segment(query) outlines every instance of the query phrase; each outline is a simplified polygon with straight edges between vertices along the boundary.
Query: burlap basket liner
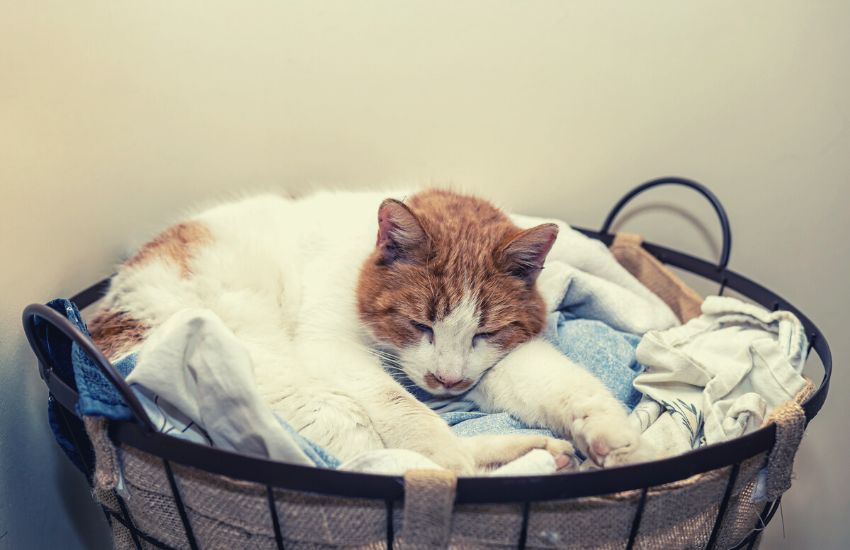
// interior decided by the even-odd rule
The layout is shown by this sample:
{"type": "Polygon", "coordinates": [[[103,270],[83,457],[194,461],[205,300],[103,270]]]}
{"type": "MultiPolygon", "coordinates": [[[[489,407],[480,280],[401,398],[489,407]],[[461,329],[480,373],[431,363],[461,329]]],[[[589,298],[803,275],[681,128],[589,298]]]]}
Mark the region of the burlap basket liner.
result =
{"type": "MultiPolygon", "coordinates": [[[[265,487],[174,465],[174,470],[195,538],[201,548],[222,549],[244,548],[277,549],[265,487]]],[[[386,509],[383,501],[338,498],[275,489],[277,511],[286,548],[386,548],[386,509]]],[[[623,548],[628,539],[641,491],[631,491],[614,495],[530,504],[526,548],[623,548]]],[[[636,543],[636,548],[703,548],[708,541],[728,479],[728,467],[649,490],[636,543]]],[[[125,502],[136,528],[173,548],[190,548],[160,458],[129,448],[120,452],[126,485],[125,502]]],[[[396,546],[400,548],[515,548],[521,535],[522,504],[454,506],[448,527],[448,539],[445,544],[433,544],[433,533],[424,543],[407,535],[402,502],[395,509],[396,546]]],[[[749,534],[764,503],[751,502],[757,473],[766,462],[764,453],[743,463],[725,516],[727,520],[718,538],[719,548],[732,546],[749,534]]],[[[134,548],[129,532],[116,522],[116,548],[134,548]]],[[[110,508],[119,512],[113,498],[110,508]]]]}

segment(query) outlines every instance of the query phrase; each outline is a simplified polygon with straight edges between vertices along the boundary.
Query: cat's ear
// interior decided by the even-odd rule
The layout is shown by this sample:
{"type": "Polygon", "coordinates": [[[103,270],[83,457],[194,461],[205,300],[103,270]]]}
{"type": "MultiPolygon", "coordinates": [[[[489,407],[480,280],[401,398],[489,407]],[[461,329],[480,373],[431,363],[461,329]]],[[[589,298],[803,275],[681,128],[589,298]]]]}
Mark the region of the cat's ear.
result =
{"type": "Polygon", "coordinates": [[[534,283],[543,267],[545,259],[556,239],[558,234],[558,225],[551,223],[547,223],[523,231],[516,236],[500,249],[502,267],[510,274],[523,280],[530,284],[534,283]]]}
{"type": "Polygon", "coordinates": [[[376,246],[380,254],[380,263],[389,264],[399,260],[408,261],[420,261],[426,259],[429,242],[429,238],[417,216],[403,203],[394,199],[385,199],[379,208],[378,217],[379,226],[376,246]]]}

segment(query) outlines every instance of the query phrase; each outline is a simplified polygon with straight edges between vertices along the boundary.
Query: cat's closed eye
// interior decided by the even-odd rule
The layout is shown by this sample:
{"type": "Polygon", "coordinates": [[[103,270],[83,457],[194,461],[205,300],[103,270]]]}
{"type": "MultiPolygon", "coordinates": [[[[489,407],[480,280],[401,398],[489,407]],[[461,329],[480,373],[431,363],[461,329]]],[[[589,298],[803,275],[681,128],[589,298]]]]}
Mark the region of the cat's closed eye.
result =
{"type": "Polygon", "coordinates": [[[484,332],[478,333],[473,337],[472,342],[473,348],[477,345],[482,341],[487,340],[493,337],[498,331],[492,332],[484,332]]]}
{"type": "Polygon", "coordinates": [[[414,328],[428,337],[429,342],[433,343],[434,336],[432,327],[415,321],[411,320],[411,324],[414,328]]]}

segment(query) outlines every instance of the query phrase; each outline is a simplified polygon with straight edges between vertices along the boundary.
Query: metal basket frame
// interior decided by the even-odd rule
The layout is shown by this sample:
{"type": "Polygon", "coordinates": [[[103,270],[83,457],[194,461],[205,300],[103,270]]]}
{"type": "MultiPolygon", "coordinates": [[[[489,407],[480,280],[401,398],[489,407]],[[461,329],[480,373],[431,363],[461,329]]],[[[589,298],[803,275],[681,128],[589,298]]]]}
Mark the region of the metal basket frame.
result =
{"type": "MultiPolygon", "coordinates": [[[[346,472],[288,464],[197,444],[157,432],[129,385],[90,339],[62,315],[42,304],[31,304],[23,312],[24,331],[38,360],[39,374],[47,386],[50,396],[58,402],[58,416],[68,429],[78,450],[89,444],[85,431],[76,428],[68,415],[75,415],[77,399],[76,391],[58,377],[36,334],[36,318],[47,323],[79,345],[119,391],[133,414],[133,420],[109,422],[109,436],[115,445],[127,445],[161,458],[191,549],[198,548],[171,466],[171,462],[266,486],[271,518],[278,547],[284,548],[280,522],[276,510],[273,488],[301,491],[333,496],[383,500],[387,510],[387,548],[392,548],[394,539],[393,507],[405,497],[403,477],[346,472]]],[[[773,448],[777,428],[771,424],[744,436],[722,443],[707,446],[673,457],[649,463],[553,476],[491,477],[462,477],[457,480],[456,504],[493,504],[516,503],[523,505],[523,520],[518,548],[524,548],[531,503],[603,495],[633,490],[641,491],[626,548],[632,548],[638,533],[648,490],[652,487],[685,479],[697,474],[730,466],[726,489],[706,548],[713,548],[721,528],[741,462],[773,448]]],[[[731,246],[731,232],[727,215],[717,197],[702,184],[682,178],[667,177],[649,181],[633,189],[613,207],[600,230],[574,229],[609,246],[615,236],[609,232],[616,216],[629,201],[646,190],[662,185],[679,185],[694,189],[709,200],[718,216],[723,233],[723,246],[720,261],[716,264],[655,244],[644,242],[642,247],[661,262],[719,283],[718,295],[730,288],[769,309],[791,311],[800,319],[809,341],[808,353],[815,350],[823,367],[823,377],[814,393],[802,404],[807,423],[816,416],[826,400],[832,369],[831,349],[819,328],[800,310],[772,291],[727,268],[731,246]]],[[[129,531],[137,548],[142,548],[142,541],[160,548],[168,546],[136,528],[124,503],[116,493],[120,511],[103,508],[108,520],[121,522],[129,531]]],[[[82,310],[103,297],[109,287],[109,279],[104,279],[70,298],[82,310]]],[[[765,505],[752,532],[735,548],[754,547],[762,529],[771,519],[779,504],[777,500],[765,505]]],[[[80,451],[82,463],[93,472],[91,457],[80,451]]]]}

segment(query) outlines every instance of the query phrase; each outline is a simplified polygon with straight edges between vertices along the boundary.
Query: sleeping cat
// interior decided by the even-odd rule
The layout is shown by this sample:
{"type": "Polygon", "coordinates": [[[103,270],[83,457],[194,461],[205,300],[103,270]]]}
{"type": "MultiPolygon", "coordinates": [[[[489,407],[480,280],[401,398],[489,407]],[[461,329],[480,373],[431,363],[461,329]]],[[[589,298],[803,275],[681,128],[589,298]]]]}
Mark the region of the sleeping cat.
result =
{"type": "Polygon", "coordinates": [[[464,438],[456,436],[439,416],[407,392],[391,373],[395,370],[435,396],[465,395],[486,412],[507,411],[530,426],[545,427],[571,438],[585,455],[602,467],[642,460],[638,431],[627,422],[626,411],[599,380],[540,338],[547,312],[535,282],[559,229],[552,223],[522,230],[508,216],[484,200],[441,190],[428,190],[395,200],[373,192],[321,193],[295,200],[268,194],[214,207],[164,231],[121,266],[90,327],[93,338],[111,361],[139,351],[138,363],[145,361],[143,340],[178,311],[210,310],[248,349],[260,393],[273,410],[287,419],[296,430],[343,460],[377,448],[411,449],[460,474],[471,474],[512,460],[537,447],[549,450],[562,468],[570,464],[571,444],[543,436],[513,435],[464,438]]]}

